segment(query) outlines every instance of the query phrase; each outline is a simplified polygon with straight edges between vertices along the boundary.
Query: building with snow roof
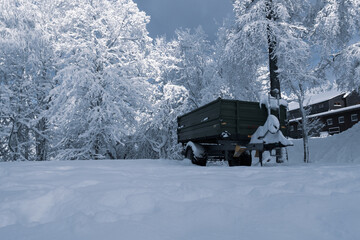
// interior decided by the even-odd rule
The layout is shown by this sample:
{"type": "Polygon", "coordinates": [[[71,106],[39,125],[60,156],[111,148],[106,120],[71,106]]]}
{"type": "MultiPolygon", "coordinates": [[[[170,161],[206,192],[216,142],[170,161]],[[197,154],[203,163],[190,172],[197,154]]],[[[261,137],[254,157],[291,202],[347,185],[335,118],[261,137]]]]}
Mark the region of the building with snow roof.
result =
{"type": "MultiPolygon", "coordinates": [[[[318,119],[318,124],[312,128],[310,133],[314,136],[326,135],[330,135],[342,132],[350,128],[360,120],[360,95],[356,92],[345,92],[331,91],[325,93],[309,97],[305,102],[305,107],[309,112],[308,119],[313,120],[318,119]]],[[[298,104],[296,103],[290,103],[288,115],[289,123],[289,136],[293,138],[302,138],[301,120],[301,116],[298,104]]]]}

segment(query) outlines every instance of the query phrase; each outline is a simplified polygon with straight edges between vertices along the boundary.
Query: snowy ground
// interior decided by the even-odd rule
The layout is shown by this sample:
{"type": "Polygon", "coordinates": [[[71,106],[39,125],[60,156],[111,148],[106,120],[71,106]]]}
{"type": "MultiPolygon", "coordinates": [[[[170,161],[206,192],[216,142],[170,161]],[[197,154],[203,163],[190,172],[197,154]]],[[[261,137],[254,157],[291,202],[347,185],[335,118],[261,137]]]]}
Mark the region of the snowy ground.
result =
{"type": "Polygon", "coordinates": [[[74,240],[98,240],[102,239],[151,240],[220,240],[259,239],[264,240],[299,239],[354,240],[360,237],[360,173],[359,144],[343,149],[335,148],[335,142],[359,142],[360,125],[355,129],[331,138],[314,140],[313,158],[317,158],[315,163],[305,164],[301,162],[301,142],[295,140],[295,146],[289,152],[289,162],[279,165],[269,164],[264,167],[237,167],[229,168],[226,164],[201,167],[191,165],[189,161],[159,160],[84,161],[0,163],[0,240],[74,240]]]}
{"type": "Polygon", "coordinates": [[[188,161],[152,160],[134,160],[130,161],[89,161],[30,163],[0,163],[0,240],[30,239],[37,240],[46,239],[151,239],[155,240],[196,239],[213,240],[226,239],[318,239],[357,239],[360,235],[360,164],[347,164],[325,165],[321,164],[267,167],[243,167],[211,166],[204,168],[191,165],[188,161]]]}

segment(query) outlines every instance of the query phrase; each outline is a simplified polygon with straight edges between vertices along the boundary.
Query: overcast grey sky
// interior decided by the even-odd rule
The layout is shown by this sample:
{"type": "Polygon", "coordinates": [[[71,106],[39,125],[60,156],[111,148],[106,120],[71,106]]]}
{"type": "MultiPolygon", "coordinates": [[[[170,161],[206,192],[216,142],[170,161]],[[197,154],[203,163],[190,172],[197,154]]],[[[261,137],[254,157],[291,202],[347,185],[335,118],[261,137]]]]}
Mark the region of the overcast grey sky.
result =
{"type": "Polygon", "coordinates": [[[232,7],[231,0],[134,0],[138,5],[139,9],[145,11],[151,18],[150,24],[147,26],[151,37],[166,35],[168,39],[173,38],[175,29],[182,27],[183,28],[194,28],[201,25],[208,35],[210,40],[214,40],[218,26],[221,25],[223,18],[232,14],[232,7]]]}

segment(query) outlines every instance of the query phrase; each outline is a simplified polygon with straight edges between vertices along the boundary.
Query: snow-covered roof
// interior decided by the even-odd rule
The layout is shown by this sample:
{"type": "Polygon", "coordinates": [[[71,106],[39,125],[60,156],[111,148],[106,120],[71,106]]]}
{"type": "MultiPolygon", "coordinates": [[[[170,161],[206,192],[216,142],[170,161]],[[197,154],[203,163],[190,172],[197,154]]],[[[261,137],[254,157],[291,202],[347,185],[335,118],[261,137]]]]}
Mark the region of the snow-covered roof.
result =
{"type": "MultiPolygon", "coordinates": [[[[329,90],[331,91],[324,92],[317,94],[311,94],[306,97],[305,98],[304,105],[306,106],[314,104],[323,102],[338,96],[344,94],[346,94],[347,93],[342,91],[336,90],[329,90]]],[[[297,102],[293,101],[288,104],[289,111],[294,110],[299,108],[299,106],[297,102]]]]}

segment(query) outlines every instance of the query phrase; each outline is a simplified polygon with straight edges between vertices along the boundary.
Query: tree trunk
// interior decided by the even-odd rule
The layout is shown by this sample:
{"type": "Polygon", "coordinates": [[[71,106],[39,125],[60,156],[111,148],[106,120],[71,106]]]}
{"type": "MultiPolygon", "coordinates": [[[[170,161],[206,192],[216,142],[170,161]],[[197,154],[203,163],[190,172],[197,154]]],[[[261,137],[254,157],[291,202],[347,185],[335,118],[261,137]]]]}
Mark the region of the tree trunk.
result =
{"type": "Polygon", "coordinates": [[[20,146],[22,142],[21,135],[20,130],[21,132],[21,123],[20,123],[15,119],[13,119],[12,121],[13,126],[11,132],[9,136],[9,140],[8,144],[9,148],[12,153],[12,161],[16,161],[20,159],[23,160],[28,160],[22,155],[20,146]]]}
{"type": "MultiPolygon", "coordinates": [[[[272,30],[270,25],[268,23],[267,28],[268,50],[269,63],[270,81],[270,92],[271,96],[277,99],[281,99],[280,88],[280,83],[277,71],[278,69],[278,64],[277,57],[275,52],[277,43],[275,37],[272,33],[272,30]]],[[[266,3],[267,19],[271,21],[275,21],[276,20],[272,5],[272,0],[267,0],[266,3]]]]}
{"type": "MultiPolygon", "coordinates": [[[[37,133],[35,134],[36,140],[36,161],[46,161],[47,159],[47,141],[44,137],[37,133]]],[[[44,118],[42,118],[37,125],[37,130],[41,133],[43,134],[45,131],[47,127],[46,126],[46,119],[44,118]]]]}
{"type": "Polygon", "coordinates": [[[304,157],[304,161],[305,163],[309,163],[310,162],[309,155],[308,138],[308,129],[307,125],[306,112],[303,105],[303,97],[299,97],[299,104],[301,116],[302,122],[302,133],[303,141],[304,157]]]}
{"type": "Polygon", "coordinates": [[[23,128],[21,132],[22,133],[22,137],[24,148],[24,157],[26,160],[30,160],[30,135],[29,135],[30,133],[29,128],[26,126],[22,125],[22,129],[23,128]]]}
{"type": "Polygon", "coordinates": [[[95,160],[99,160],[100,158],[100,139],[99,135],[97,136],[96,137],[93,148],[94,148],[95,154],[93,157],[95,160]]]}
{"type": "MultiPolygon", "coordinates": [[[[277,57],[275,52],[277,43],[276,40],[275,36],[272,34],[272,30],[270,24],[268,24],[267,27],[268,52],[269,63],[270,87],[270,95],[276,99],[280,99],[281,98],[280,87],[280,83],[278,75],[278,64],[277,57]]],[[[267,19],[271,21],[275,21],[276,19],[273,9],[272,2],[272,0],[267,0],[266,3],[267,19]]],[[[276,149],[276,162],[278,163],[282,163],[283,161],[282,153],[281,149],[276,149]]],[[[276,115],[280,116],[280,107],[277,111],[276,115]]]]}

